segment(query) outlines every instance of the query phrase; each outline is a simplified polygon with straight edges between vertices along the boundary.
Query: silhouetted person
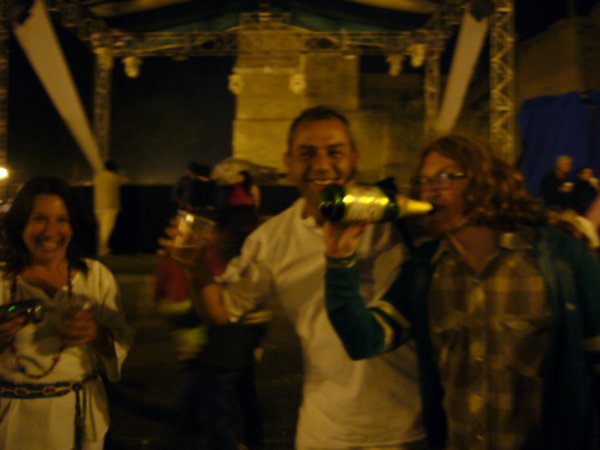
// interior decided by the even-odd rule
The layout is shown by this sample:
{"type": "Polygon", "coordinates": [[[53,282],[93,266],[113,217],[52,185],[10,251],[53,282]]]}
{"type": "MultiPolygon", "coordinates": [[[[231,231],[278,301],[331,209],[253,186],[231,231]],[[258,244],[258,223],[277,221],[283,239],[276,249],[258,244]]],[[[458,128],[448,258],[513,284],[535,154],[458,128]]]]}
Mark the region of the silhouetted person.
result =
{"type": "Polygon", "coordinates": [[[569,155],[559,155],[556,160],[554,169],[543,177],[540,188],[540,194],[546,206],[552,207],[556,209],[572,209],[574,205],[574,181],[571,175],[573,160],[569,155]]]}
{"type": "Polygon", "coordinates": [[[172,190],[172,197],[176,202],[179,209],[188,211],[205,212],[214,209],[215,203],[215,185],[213,181],[210,177],[211,170],[209,166],[202,165],[192,160],[188,165],[186,174],[177,181],[172,190]]]}
{"type": "Polygon", "coordinates": [[[598,193],[598,179],[594,177],[593,169],[588,166],[584,166],[577,171],[574,183],[574,189],[573,193],[574,197],[574,208],[580,215],[585,215],[592,202],[598,193]]]}

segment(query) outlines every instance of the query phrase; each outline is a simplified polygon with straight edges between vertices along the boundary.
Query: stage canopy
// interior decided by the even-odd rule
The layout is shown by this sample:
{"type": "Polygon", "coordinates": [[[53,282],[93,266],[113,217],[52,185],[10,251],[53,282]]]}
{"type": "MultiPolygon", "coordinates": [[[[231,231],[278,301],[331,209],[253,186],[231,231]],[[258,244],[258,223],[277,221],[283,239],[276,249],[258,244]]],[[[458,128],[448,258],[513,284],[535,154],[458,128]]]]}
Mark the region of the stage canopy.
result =
{"type": "Polygon", "coordinates": [[[112,59],[120,57],[135,77],[142,58],[157,56],[198,56],[241,51],[234,37],[237,29],[249,30],[246,20],[250,16],[260,25],[263,18],[268,22],[277,14],[286,16],[286,30],[315,34],[313,41],[304,40],[302,51],[350,48],[363,55],[375,51],[388,57],[391,74],[394,57],[409,57],[413,66],[423,65],[433,54],[437,60],[442,51],[451,51],[453,61],[443,93],[434,85],[440,81],[438,65],[435,76],[428,68],[429,85],[425,82],[425,120],[434,132],[446,132],[452,129],[460,113],[468,86],[491,23],[492,43],[491,58],[494,77],[491,84],[491,134],[507,148],[503,151],[510,160],[513,156],[512,98],[512,0],[273,0],[269,1],[223,0],[11,0],[9,4],[8,17],[16,36],[62,117],[94,170],[100,169],[102,160],[107,158],[108,117],[106,110],[111,100],[97,96],[93,131],[76,96],[76,89],[65,71],[66,64],[52,35],[52,22],[73,29],[95,54],[99,68],[96,73],[96,93],[109,91],[112,59]],[[457,30],[455,44],[450,48],[445,48],[452,30],[457,30]]]}

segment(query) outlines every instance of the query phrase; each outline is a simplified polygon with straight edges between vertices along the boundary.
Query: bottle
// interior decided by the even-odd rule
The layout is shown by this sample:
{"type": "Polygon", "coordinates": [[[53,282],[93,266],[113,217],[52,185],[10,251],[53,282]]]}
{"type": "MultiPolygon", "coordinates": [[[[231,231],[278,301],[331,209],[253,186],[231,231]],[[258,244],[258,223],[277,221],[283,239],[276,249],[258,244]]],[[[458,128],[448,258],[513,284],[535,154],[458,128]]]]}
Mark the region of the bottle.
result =
{"type": "Polygon", "coordinates": [[[429,213],[433,207],[429,202],[420,201],[397,195],[393,190],[375,185],[357,184],[343,186],[331,184],[325,187],[321,193],[319,208],[325,219],[335,222],[354,222],[368,220],[375,222],[392,221],[401,217],[413,215],[423,215],[429,213]]]}

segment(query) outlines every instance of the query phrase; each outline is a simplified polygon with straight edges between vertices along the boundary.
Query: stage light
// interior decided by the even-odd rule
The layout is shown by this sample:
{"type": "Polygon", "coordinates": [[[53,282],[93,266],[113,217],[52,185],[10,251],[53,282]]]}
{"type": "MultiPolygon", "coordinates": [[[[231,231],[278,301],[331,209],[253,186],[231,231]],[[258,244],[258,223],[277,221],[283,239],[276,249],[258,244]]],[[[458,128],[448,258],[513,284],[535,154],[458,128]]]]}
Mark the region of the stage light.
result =
{"type": "Polygon", "coordinates": [[[0,167],[0,180],[4,180],[8,178],[9,176],[9,172],[7,168],[5,167],[0,167]]]}
{"type": "Polygon", "coordinates": [[[386,61],[389,65],[389,69],[388,71],[389,75],[394,77],[400,74],[402,70],[402,65],[403,59],[402,55],[398,54],[395,54],[387,56],[386,61]]]}
{"type": "Polygon", "coordinates": [[[128,56],[123,59],[124,70],[127,77],[131,78],[135,78],[139,77],[140,71],[140,67],[142,63],[141,57],[133,56],[128,56]]]}
{"type": "Polygon", "coordinates": [[[415,68],[421,67],[424,63],[426,58],[426,45],[422,43],[414,43],[409,46],[408,50],[410,55],[411,66],[415,68]]]}

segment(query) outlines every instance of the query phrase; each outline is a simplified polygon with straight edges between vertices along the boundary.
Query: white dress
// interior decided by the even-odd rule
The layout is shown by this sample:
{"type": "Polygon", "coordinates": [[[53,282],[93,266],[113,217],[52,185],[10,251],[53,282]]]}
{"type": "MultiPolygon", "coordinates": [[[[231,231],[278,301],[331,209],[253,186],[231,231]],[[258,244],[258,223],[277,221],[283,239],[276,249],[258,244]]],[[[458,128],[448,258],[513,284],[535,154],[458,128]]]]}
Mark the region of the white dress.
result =
{"type": "MultiPolygon", "coordinates": [[[[72,301],[88,301],[93,303],[93,308],[100,324],[111,331],[114,338],[114,352],[117,357],[103,357],[91,346],[69,347],[60,353],[60,358],[54,369],[46,376],[40,379],[31,378],[19,370],[14,352],[6,350],[0,354],[0,380],[12,383],[43,384],[81,380],[96,372],[104,372],[110,381],[119,381],[122,364],[132,343],[133,332],[126,324],[113,274],[98,261],[85,260],[89,268],[87,275],[76,271],[72,281],[72,301]]],[[[54,397],[19,399],[0,397],[0,449],[51,450],[68,450],[74,447],[75,393],[71,392],[63,396],[54,397]]],[[[16,300],[35,298],[41,300],[47,309],[44,318],[39,324],[28,323],[16,336],[14,346],[21,362],[30,374],[40,373],[50,366],[59,351],[60,340],[56,332],[62,309],[70,301],[66,285],[51,298],[41,289],[30,285],[18,277],[17,284],[16,300]]],[[[101,449],[109,424],[108,407],[104,387],[101,378],[97,377],[91,381],[84,383],[81,395],[85,416],[84,449],[101,449]]],[[[0,304],[9,303],[11,279],[0,279],[0,304]]]]}
{"type": "MultiPolygon", "coordinates": [[[[417,374],[416,354],[412,345],[406,345],[388,354],[361,361],[351,361],[327,317],[324,292],[325,250],[323,231],[312,218],[301,218],[305,202],[301,198],[290,208],[265,223],[246,239],[240,257],[233,259],[219,279],[230,318],[235,322],[255,313],[262,303],[272,298],[278,299],[291,320],[300,339],[304,360],[303,397],[296,434],[296,449],[327,450],[400,446],[424,439],[417,374]]],[[[362,292],[365,298],[374,298],[386,291],[398,272],[403,255],[403,248],[394,232],[394,226],[388,223],[368,227],[361,239],[358,252],[362,292]]]]}

